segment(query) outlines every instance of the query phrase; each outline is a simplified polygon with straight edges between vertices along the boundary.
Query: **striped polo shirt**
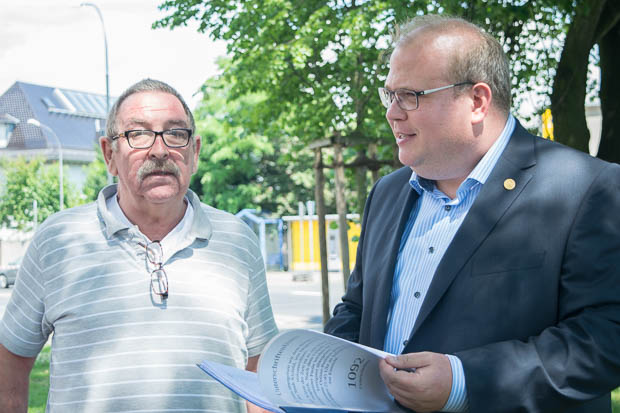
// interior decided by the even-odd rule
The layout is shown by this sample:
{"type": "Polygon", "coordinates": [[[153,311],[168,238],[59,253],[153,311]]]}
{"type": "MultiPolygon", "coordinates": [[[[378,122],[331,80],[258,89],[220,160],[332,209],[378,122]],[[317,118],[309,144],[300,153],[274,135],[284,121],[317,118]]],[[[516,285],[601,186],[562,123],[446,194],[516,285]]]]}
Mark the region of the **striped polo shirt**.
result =
{"type": "Polygon", "coordinates": [[[50,387],[47,412],[245,412],[245,403],[231,392],[202,372],[196,365],[205,358],[244,369],[248,358],[259,354],[269,339],[277,333],[267,289],[264,265],[256,236],[245,223],[233,215],[202,204],[193,192],[188,191],[187,198],[193,207],[194,214],[191,227],[170,252],[166,250],[163,266],[169,278],[169,297],[164,300],[150,291],[150,266],[145,255],[145,237],[136,226],[121,222],[106,208],[106,199],[116,194],[116,186],[112,185],[102,189],[97,202],[63,211],[51,217],[42,224],[27,250],[11,297],[0,325],[0,343],[16,355],[35,357],[51,335],[50,387]]]}

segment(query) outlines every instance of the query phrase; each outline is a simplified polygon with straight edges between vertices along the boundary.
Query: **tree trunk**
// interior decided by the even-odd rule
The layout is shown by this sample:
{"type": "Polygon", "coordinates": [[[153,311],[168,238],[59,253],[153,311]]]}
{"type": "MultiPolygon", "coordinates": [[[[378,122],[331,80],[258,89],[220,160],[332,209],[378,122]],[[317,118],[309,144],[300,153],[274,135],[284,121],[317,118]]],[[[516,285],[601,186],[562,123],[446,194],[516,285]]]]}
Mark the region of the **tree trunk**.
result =
{"type": "Polygon", "coordinates": [[[361,218],[362,216],[365,203],[367,196],[367,178],[366,174],[367,170],[365,166],[359,166],[355,168],[355,175],[357,198],[357,211],[361,218]]]}
{"type": "MultiPolygon", "coordinates": [[[[371,160],[376,160],[377,150],[377,144],[370,144],[368,149],[368,153],[371,160]]],[[[373,186],[376,183],[379,178],[379,170],[377,169],[372,169],[371,171],[372,183],[373,186]]]]}
{"type": "Polygon", "coordinates": [[[315,148],[315,198],[318,220],[319,244],[321,272],[322,299],[323,321],[324,326],[330,318],[330,308],[329,304],[330,300],[329,289],[328,265],[326,232],[326,211],[324,193],[325,177],[323,171],[322,152],[322,148],[315,148]]]}
{"type": "Polygon", "coordinates": [[[564,46],[555,76],[553,90],[551,97],[551,104],[554,126],[554,135],[556,140],[570,146],[588,153],[589,133],[587,126],[584,107],[585,103],[589,52],[594,43],[597,25],[606,0],[583,0],[577,7],[573,21],[567,33],[564,46]]]}
{"type": "Polygon", "coordinates": [[[345,183],[344,162],[343,163],[342,145],[338,144],[334,144],[334,153],[336,197],[336,204],[338,215],[338,224],[340,243],[340,254],[342,265],[342,269],[345,291],[350,273],[349,261],[348,236],[348,225],[346,217],[345,183]]]}
{"type": "Polygon", "coordinates": [[[620,78],[617,76],[620,71],[620,53],[618,52],[620,43],[620,23],[617,23],[599,40],[601,79],[601,89],[599,94],[601,103],[602,125],[601,141],[597,157],[613,162],[620,163],[620,98],[620,78]]]}

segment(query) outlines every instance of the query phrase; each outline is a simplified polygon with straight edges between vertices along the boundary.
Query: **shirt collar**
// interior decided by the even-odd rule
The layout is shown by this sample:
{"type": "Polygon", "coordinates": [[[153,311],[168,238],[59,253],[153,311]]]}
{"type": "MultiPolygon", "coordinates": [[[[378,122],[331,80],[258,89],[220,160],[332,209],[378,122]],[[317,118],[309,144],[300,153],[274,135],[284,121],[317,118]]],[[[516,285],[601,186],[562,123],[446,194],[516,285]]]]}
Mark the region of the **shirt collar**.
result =
{"type": "MultiPolygon", "coordinates": [[[[107,237],[110,238],[120,231],[130,227],[130,223],[118,219],[108,208],[106,203],[106,199],[117,194],[117,184],[113,184],[105,187],[100,191],[96,202],[98,212],[104,224],[107,237]]],[[[193,238],[210,239],[212,232],[212,227],[208,215],[203,209],[200,200],[194,192],[188,189],[186,197],[191,204],[194,212],[193,219],[189,233],[193,238]]]]}
{"type": "MultiPolygon", "coordinates": [[[[487,152],[470,173],[460,186],[459,190],[466,185],[470,187],[477,183],[484,184],[488,178],[492,170],[496,164],[508,143],[513,132],[516,124],[515,118],[510,113],[503,130],[498,138],[487,152]]],[[[435,188],[435,182],[419,176],[413,171],[409,181],[412,188],[420,195],[423,190],[433,194],[435,188]]]]}

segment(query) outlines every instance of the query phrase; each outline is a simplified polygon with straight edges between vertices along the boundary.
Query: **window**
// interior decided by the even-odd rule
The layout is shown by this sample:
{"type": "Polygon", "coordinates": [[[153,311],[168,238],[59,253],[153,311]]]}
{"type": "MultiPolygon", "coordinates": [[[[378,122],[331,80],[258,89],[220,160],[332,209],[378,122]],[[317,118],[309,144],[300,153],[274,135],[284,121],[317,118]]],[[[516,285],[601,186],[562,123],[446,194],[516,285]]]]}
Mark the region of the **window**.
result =
{"type": "Polygon", "coordinates": [[[9,144],[12,131],[14,130],[15,124],[13,123],[0,120],[0,148],[6,148],[9,144]]]}

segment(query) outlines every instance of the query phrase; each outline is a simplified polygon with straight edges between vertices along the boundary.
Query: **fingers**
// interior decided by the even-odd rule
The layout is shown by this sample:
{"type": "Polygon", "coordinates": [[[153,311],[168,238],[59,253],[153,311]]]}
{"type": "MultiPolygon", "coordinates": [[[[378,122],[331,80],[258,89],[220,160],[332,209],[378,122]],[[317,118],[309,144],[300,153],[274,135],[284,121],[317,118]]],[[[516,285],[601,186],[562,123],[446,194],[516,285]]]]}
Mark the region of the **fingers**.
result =
{"type": "Polygon", "coordinates": [[[402,370],[410,368],[414,369],[424,367],[428,365],[432,362],[433,354],[435,353],[425,352],[420,352],[418,353],[411,353],[403,354],[395,356],[390,356],[386,357],[385,361],[393,367],[402,370]]]}
{"type": "Polygon", "coordinates": [[[379,363],[380,374],[390,392],[400,404],[420,412],[439,410],[445,405],[450,393],[452,382],[452,375],[450,363],[446,355],[426,352],[424,353],[413,353],[386,358],[379,363]],[[405,371],[404,369],[415,369],[414,372],[405,371]]]}

